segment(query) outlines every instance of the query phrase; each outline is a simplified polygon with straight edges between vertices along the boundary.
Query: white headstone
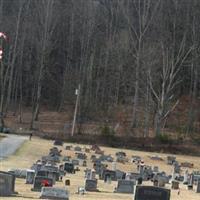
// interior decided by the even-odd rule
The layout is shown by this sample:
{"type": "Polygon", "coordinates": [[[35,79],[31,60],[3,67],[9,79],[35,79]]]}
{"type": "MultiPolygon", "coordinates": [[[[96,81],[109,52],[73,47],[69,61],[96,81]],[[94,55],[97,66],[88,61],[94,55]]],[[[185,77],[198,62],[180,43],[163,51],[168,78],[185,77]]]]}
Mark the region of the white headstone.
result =
{"type": "Polygon", "coordinates": [[[112,162],[112,170],[115,171],[116,171],[116,162],[112,162]]]}
{"type": "Polygon", "coordinates": [[[46,187],[42,187],[41,194],[40,198],[51,199],[55,199],[57,200],[62,199],[69,200],[69,194],[67,190],[62,188],[46,187]]]}

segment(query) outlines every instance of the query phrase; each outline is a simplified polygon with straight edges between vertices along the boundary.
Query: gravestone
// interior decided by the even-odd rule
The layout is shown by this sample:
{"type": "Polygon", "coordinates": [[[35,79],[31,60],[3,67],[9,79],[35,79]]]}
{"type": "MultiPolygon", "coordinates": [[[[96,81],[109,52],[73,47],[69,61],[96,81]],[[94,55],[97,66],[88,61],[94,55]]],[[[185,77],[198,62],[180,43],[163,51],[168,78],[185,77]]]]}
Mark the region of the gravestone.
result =
{"type": "Polygon", "coordinates": [[[25,180],[26,176],[26,173],[27,169],[9,169],[8,172],[9,173],[13,174],[16,178],[24,178],[25,180]]]}
{"type": "Polygon", "coordinates": [[[36,172],[40,170],[42,166],[42,163],[34,163],[31,168],[33,170],[36,172]]]}
{"type": "Polygon", "coordinates": [[[56,147],[54,147],[49,150],[49,155],[54,156],[61,156],[61,150],[57,150],[59,149],[56,147]]]}
{"type": "Polygon", "coordinates": [[[174,170],[173,168],[174,172],[175,173],[179,174],[180,172],[180,166],[178,162],[176,160],[173,165],[174,165],[174,170]]]}
{"type": "Polygon", "coordinates": [[[83,160],[87,159],[87,158],[86,154],[80,153],[76,153],[77,160],[78,159],[83,160]]]}
{"type": "Polygon", "coordinates": [[[194,175],[193,172],[190,176],[190,177],[188,185],[188,190],[192,190],[193,189],[194,179],[194,175]]]}
{"type": "Polygon", "coordinates": [[[137,181],[137,185],[142,185],[143,180],[142,177],[139,177],[137,181]]]}
{"type": "Polygon", "coordinates": [[[165,187],[166,179],[164,177],[160,176],[158,178],[158,186],[161,187],[165,187]]]}
{"type": "Polygon", "coordinates": [[[87,161],[85,160],[83,160],[82,165],[84,167],[88,166],[87,165],[87,161]]]}
{"type": "Polygon", "coordinates": [[[66,145],[65,150],[71,150],[71,146],[67,146],[66,145]]]}
{"type": "Polygon", "coordinates": [[[172,172],[171,181],[175,181],[176,177],[176,173],[174,171],[172,172]]]}
{"type": "Polygon", "coordinates": [[[122,171],[118,170],[116,170],[116,176],[117,180],[122,179],[123,179],[124,176],[125,178],[126,173],[122,171]]]}
{"type": "Polygon", "coordinates": [[[53,180],[51,178],[43,177],[36,176],[34,179],[34,181],[33,188],[30,190],[35,191],[41,191],[42,187],[52,187],[53,185],[53,180]]]}
{"type": "Polygon", "coordinates": [[[132,156],[131,161],[133,163],[139,163],[141,161],[141,157],[139,156],[132,156]]]}
{"type": "Polygon", "coordinates": [[[63,146],[63,141],[59,140],[55,140],[54,143],[54,145],[59,146],[63,146]]]}
{"type": "Polygon", "coordinates": [[[116,159],[116,162],[123,163],[125,163],[127,160],[125,156],[118,155],[116,159]]]}
{"type": "Polygon", "coordinates": [[[102,180],[106,181],[108,176],[109,177],[110,177],[112,181],[116,181],[117,180],[116,175],[116,171],[109,170],[107,169],[103,169],[100,175],[100,179],[104,179],[102,180]]]}
{"type": "Polygon", "coordinates": [[[44,163],[49,163],[47,162],[52,163],[59,163],[60,161],[60,157],[56,155],[47,155],[49,156],[44,156],[43,155],[42,160],[44,163]]]}
{"type": "Polygon", "coordinates": [[[67,190],[65,189],[60,188],[48,187],[42,187],[40,198],[41,199],[49,199],[64,200],[69,200],[69,194],[67,190]]]}
{"type": "Polygon", "coordinates": [[[154,166],[153,168],[153,172],[157,172],[155,173],[159,172],[159,167],[158,166],[154,166]]]}
{"type": "Polygon", "coordinates": [[[137,186],[136,189],[135,196],[135,200],[170,200],[170,190],[162,188],[150,186],[137,186]]]}
{"type": "Polygon", "coordinates": [[[70,180],[68,179],[65,180],[65,185],[68,186],[70,186],[70,180]]]}
{"type": "Polygon", "coordinates": [[[33,170],[27,170],[26,179],[26,184],[33,184],[35,175],[35,171],[33,170]]]}
{"type": "Polygon", "coordinates": [[[117,163],[116,162],[112,162],[112,170],[115,171],[116,171],[117,167],[117,163]]]}
{"type": "Polygon", "coordinates": [[[194,177],[194,182],[196,182],[197,184],[198,180],[200,180],[200,171],[193,171],[194,177]]]}
{"type": "Polygon", "coordinates": [[[63,159],[64,162],[70,161],[71,157],[72,156],[65,156],[63,159]]]}
{"type": "Polygon", "coordinates": [[[102,155],[104,154],[104,151],[100,150],[95,150],[95,154],[102,155]]]}
{"type": "Polygon", "coordinates": [[[89,148],[85,148],[85,152],[88,153],[90,153],[90,149],[89,148]]]}
{"type": "Polygon", "coordinates": [[[77,146],[75,148],[74,146],[74,151],[80,151],[81,152],[82,151],[81,147],[77,146]]]}
{"type": "Polygon", "coordinates": [[[116,154],[114,155],[119,156],[126,157],[126,153],[121,151],[120,152],[116,152],[116,154]]]}
{"type": "Polygon", "coordinates": [[[113,192],[122,193],[128,193],[133,194],[134,189],[134,185],[135,185],[134,181],[128,180],[118,180],[118,184],[116,190],[113,192]]]}
{"type": "Polygon", "coordinates": [[[48,174],[48,178],[51,178],[53,180],[53,184],[57,183],[55,182],[60,180],[59,179],[60,175],[59,172],[53,171],[49,171],[48,174]]]}
{"type": "Polygon", "coordinates": [[[131,172],[130,175],[131,175],[130,178],[132,180],[138,180],[139,177],[140,179],[141,175],[138,173],[131,172]]]}
{"type": "Polygon", "coordinates": [[[179,189],[179,182],[177,181],[172,181],[172,185],[171,188],[176,190],[179,189]]]}
{"type": "Polygon", "coordinates": [[[125,180],[131,180],[131,173],[126,173],[125,180]]]}
{"type": "Polygon", "coordinates": [[[156,180],[153,180],[153,186],[158,187],[158,180],[154,179],[156,180]]]}
{"type": "Polygon", "coordinates": [[[184,177],[183,184],[186,185],[188,184],[188,171],[187,169],[184,173],[184,177]]]}
{"type": "Polygon", "coordinates": [[[65,164],[64,162],[64,171],[66,171],[68,173],[75,173],[74,164],[70,162],[66,162],[65,164]]]}
{"type": "Polygon", "coordinates": [[[174,156],[167,156],[167,164],[169,165],[173,165],[176,160],[176,157],[174,156]]]}
{"type": "Polygon", "coordinates": [[[86,169],[85,172],[85,177],[86,179],[90,179],[95,180],[96,178],[96,172],[94,170],[90,169],[86,169]]]}
{"type": "Polygon", "coordinates": [[[90,159],[93,163],[94,162],[97,160],[96,155],[91,155],[90,159]]]}
{"type": "Polygon", "coordinates": [[[88,191],[98,191],[97,188],[97,179],[93,180],[95,179],[86,179],[85,182],[85,190],[88,191]]]}
{"type": "Polygon", "coordinates": [[[39,170],[36,174],[36,176],[44,177],[48,177],[48,171],[46,170],[39,170]]]}
{"type": "Polygon", "coordinates": [[[200,193],[200,178],[197,183],[197,187],[196,192],[199,193],[200,193]]]}
{"type": "Polygon", "coordinates": [[[106,156],[106,161],[109,162],[113,162],[114,159],[113,158],[111,155],[107,155],[109,156],[106,156]]]}
{"type": "Polygon", "coordinates": [[[92,144],[91,150],[93,151],[97,151],[95,150],[101,151],[100,147],[98,145],[94,144],[93,146],[92,144]]]}
{"type": "Polygon", "coordinates": [[[73,165],[79,165],[79,160],[75,159],[73,159],[72,162],[73,165]]]}
{"type": "Polygon", "coordinates": [[[93,166],[93,167],[98,175],[101,175],[102,171],[102,170],[106,169],[106,165],[105,165],[100,162],[98,162],[96,161],[93,166]]]}
{"type": "Polygon", "coordinates": [[[15,176],[12,174],[6,172],[0,171],[0,196],[9,196],[13,194],[14,193],[16,192],[14,192],[15,186],[15,176]]]}
{"type": "Polygon", "coordinates": [[[159,161],[163,161],[163,158],[157,155],[152,155],[154,156],[149,156],[151,160],[159,161]]]}

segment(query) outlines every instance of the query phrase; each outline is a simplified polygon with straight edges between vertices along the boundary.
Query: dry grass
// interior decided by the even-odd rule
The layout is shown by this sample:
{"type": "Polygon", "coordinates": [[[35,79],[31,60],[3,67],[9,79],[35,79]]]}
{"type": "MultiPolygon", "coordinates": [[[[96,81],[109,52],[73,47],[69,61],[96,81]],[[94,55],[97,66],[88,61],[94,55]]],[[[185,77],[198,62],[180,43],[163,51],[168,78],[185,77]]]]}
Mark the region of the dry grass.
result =
{"type": "Polygon", "coordinates": [[[6,137],[2,135],[1,135],[0,136],[0,141],[6,137]]]}
{"type": "MultiPolygon", "coordinates": [[[[27,141],[16,153],[5,160],[1,161],[0,166],[0,170],[4,170],[6,171],[10,168],[30,168],[33,162],[41,158],[41,156],[48,154],[48,150],[53,146],[52,141],[44,140],[34,137],[32,141],[27,141]]],[[[112,182],[112,184],[104,184],[103,181],[98,181],[98,189],[102,192],[94,193],[92,192],[88,193],[84,196],[80,196],[76,194],[78,186],[84,186],[84,168],[80,167],[81,171],[73,175],[66,175],[65,179],[71,179],[71,185],[67,188],[70,192],[70,200],[80,200],[84,199],[91,200],[120,200],[118,199],[132,200],[132,195],[122,194],[118,194],[112,192],[116,186],[117,182],[112,182]]],[[[13,200],[38,199],[40,194],[40,193],[30,191],[32,185],[26,185],[24,179],[16,179],[16,190],[19,194],[15,197],[1,197],[2,200],[7,200],[5,199],[13,200]]],[[[159,166],[160,170],[164,170],[171,174],[172,167],[167,165],[164,161],[152,161],[148,156],[153,154],[148,152],[144,152],[129,150],[124,150],[129,158],[133,155],[138,155],[142,157],[146,164],[159,166]]],[[[200,194],[198,194],[193,191],[187,191],[185,186],[181,185],[181,192],[178,197],[177,192],[178,191],[172,190],[172,195],[171,200],[200,200],[200,194]]],[[[194,163],[194,169],[200,170],[200,157],[182,156],[177,156],[177,160],[180,162],[188,161],[194,163]]],[[[135,165],[128,163],[126,165],[122,164],[117,164],[117,168],[128,172],[131,171],[135,171],[136,169],[135,165]]],[[[114,155],[119,149],[103,147],[101,148],[108,154],[114,155]]],[[[70,155],[74,156],[74,151],[67,151],[62,148],[63,152],[63,155],[70,155]]],[[[63,182],[57,182],[56,185],[57,186],[65,187],[63,182]]],[[[167,154],[161,154],[159,153],[155,154],[166,158],[167,154]]],[[[91,167],[91,163],[89,163],[89,167],[91,167]]],[[[91,157],[89,153],[88,158],[91,157]]]]}

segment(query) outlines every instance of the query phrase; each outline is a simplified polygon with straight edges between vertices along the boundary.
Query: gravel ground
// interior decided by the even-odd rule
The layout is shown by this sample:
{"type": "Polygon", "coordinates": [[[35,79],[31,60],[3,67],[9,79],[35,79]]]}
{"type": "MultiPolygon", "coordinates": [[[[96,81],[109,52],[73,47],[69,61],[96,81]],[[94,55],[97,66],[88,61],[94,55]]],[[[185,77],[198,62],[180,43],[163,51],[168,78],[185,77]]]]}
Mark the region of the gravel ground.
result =
{"type": "Polygon", "coordinates": [[[6,135],[6,137],[1,140],[0,143],[0,160],[1,160],[11,155],[16,152],[16,150],[29,138],[27,137],[14,135],[8,134],[10,135],[6,135]]]}

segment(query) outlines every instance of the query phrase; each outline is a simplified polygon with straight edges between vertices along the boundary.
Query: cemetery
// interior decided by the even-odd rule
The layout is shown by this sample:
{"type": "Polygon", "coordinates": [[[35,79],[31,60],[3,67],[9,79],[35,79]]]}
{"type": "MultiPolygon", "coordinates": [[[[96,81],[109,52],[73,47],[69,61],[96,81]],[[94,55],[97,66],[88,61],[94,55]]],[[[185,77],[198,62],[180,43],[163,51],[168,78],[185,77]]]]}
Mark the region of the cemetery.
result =
{"type": "Polygon", "coordinates": [[[155,155],[149,152],[110,148],[96,145],[82,145],[34,138],[32,141],[26,141],[16,153],[1,161],[0,170],[0,199],[5,200],[45,199],[76,200],[82,199],[93,200],[115,200],[119,199],[134,200],[200,200],[200,161],[199,157],[176,155],[171,155],[159,153],[155,155]]]}

